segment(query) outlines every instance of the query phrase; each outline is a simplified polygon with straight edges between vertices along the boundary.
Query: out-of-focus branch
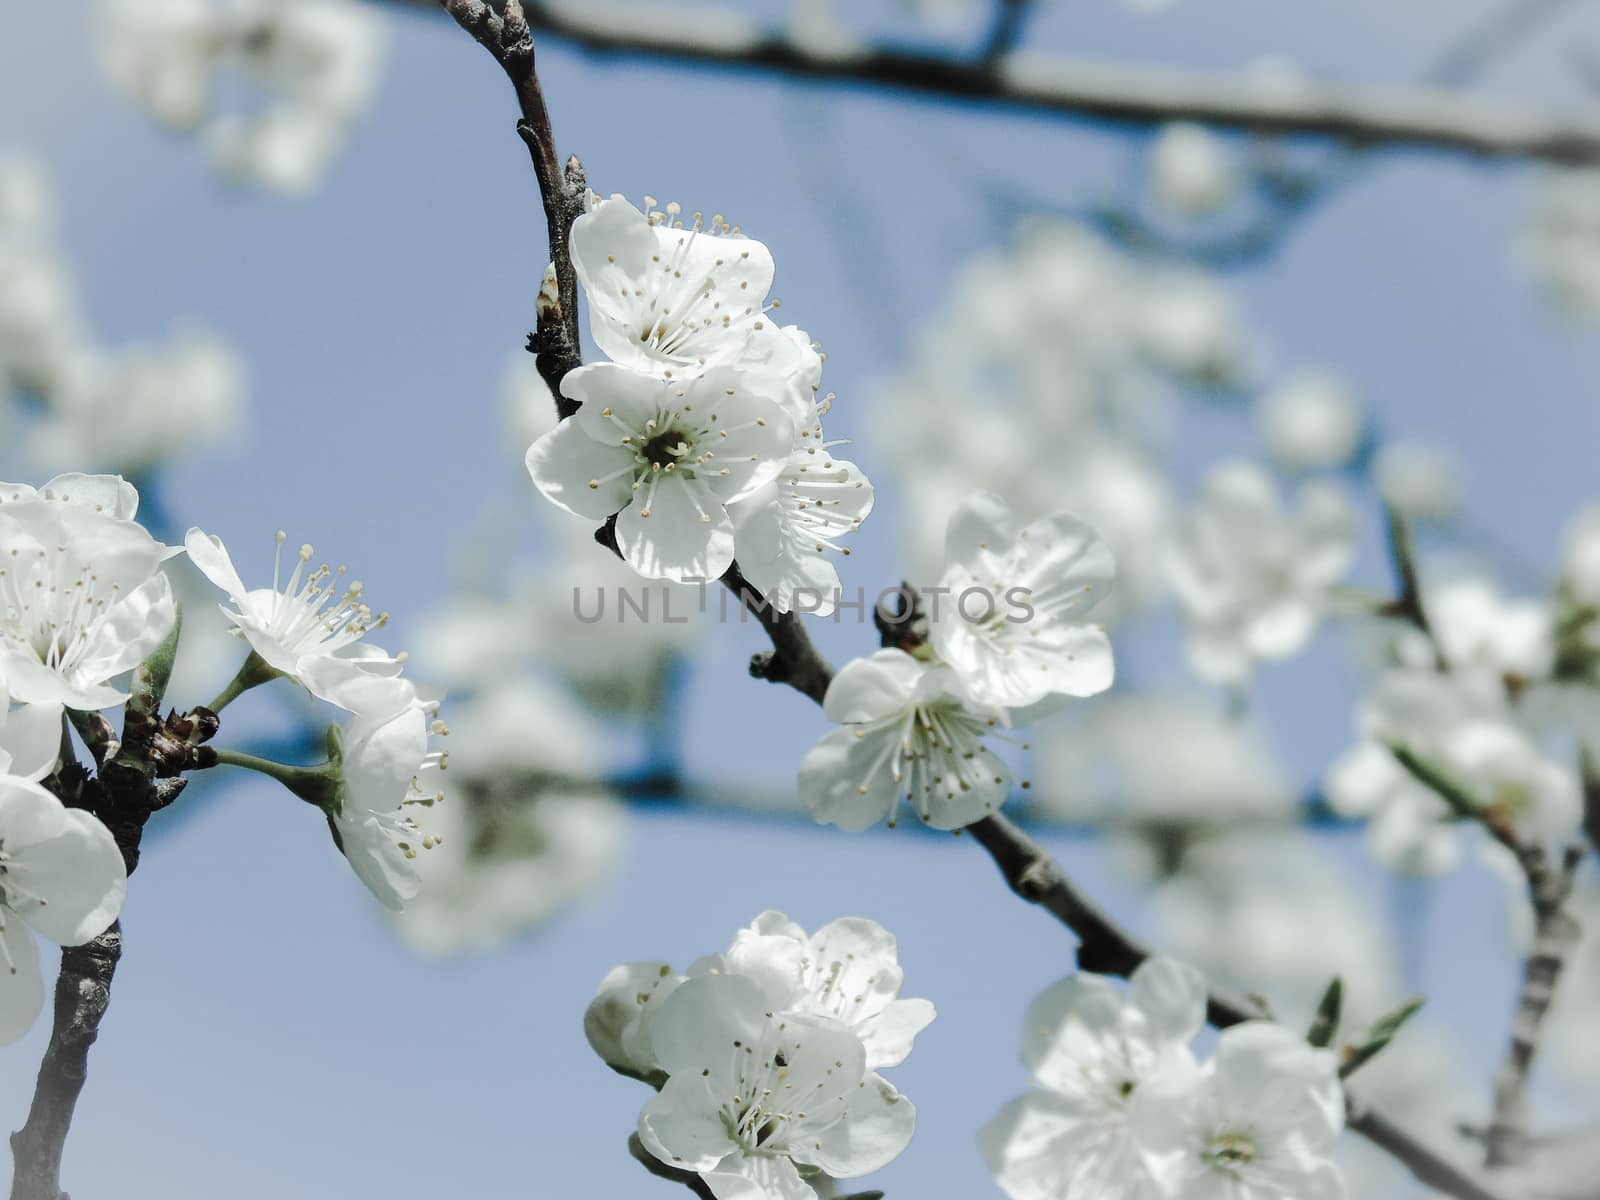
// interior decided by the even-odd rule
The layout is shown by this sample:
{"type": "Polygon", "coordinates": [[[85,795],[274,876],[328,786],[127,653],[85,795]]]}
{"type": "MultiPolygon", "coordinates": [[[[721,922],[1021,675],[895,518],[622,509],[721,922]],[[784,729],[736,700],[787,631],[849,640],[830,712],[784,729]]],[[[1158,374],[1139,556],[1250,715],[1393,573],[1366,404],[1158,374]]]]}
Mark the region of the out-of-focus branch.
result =
{"type": "MultiPolygon", "coordinates": [[[[626,7],[596,2],[583,9],[530,2],[520,5],[522,26],[596,55],[687,63],[841,83],[1142,128],[1182,119],[1237,131],[1280,136],[1321,136],[1363,146],[1421,147],[1494,158],[1530,158],[1566,164],[1600,163],[1600,112],[1560,114],[1510,100],[1462,97],[1439,88],[1306,83],[1290,88],[1267,87],[1244,77],[1091,61],[1031,52],[1011,53],[993,64],[907,51],[877,50],[833,57],[808,50],[783,37],[744,29],[744,18],[733,11],[719,37],[688,23],[640,19],[626,7]]],[[[507,49],[500,33],[479,37],[478,28],[503,20],[482,0],[443,0],[450,12],[499,58],[507,49]]],[[[434,5],[438,0],[390,0],[406,6],[434,5]]]]}

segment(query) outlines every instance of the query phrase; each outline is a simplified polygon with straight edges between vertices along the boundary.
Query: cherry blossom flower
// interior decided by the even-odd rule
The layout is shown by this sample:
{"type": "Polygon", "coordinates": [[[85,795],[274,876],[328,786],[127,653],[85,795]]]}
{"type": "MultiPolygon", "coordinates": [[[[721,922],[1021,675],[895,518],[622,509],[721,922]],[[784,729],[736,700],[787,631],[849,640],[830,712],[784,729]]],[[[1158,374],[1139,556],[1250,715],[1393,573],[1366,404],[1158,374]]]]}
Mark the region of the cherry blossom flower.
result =
{"type": "Polygon", "coordinates": [[[236,636],[244,640],[271,669],[296,679],[320,698],[349,709],[355,704],[349,693],[368,676],[394,676],[400,672],[404,661],[363,640],[368,632],[387,623],[388,613],[374,614],[364,600],[361,582],[345,580],[346,567],[310,566],[315,552],[310,544],[301,544],[288,580],[282,578],[282,553],[288,535],[278,531],[271,588],[246,589],[221,538],[191,527],[184,540],[191,562],[231,599],[234,608],[221,607],[236,636]]]}
{"type": "Polygon", "coordinates": [[[1347,383],[1339,375],[1326,371],[1311,371],[1292,375],[1272,391],[1265,393],[1256,406],[1255,421],[1269,453],[1276,461],[1293,470],[1308,471],[1332,469],[1347,463],[1360,446],[1363,430],[1362,413],[1347,383]]]}
{"type": "Polygon", "coordinates": [[[80,809],[69,809],[37,783],[0,773],[0,1045],[15,1042],[30,1028],[43,1003],[43,986],[34,931],[61,946],[82,945],[105,931],[120,913],[126,890],[126,870],[114,837],[99,820],[80,809]]]}
{"type": "Polygon", "coordinates": [[[1172,212],[1186,216],[1202,216],[1217,212],[1228,204],[1236,192],[1238,180],[1227,153],[1219,138],[1203,126],[1188,122],[1176,122],[1163,127],[1152,148],[1151,165],[1152,184],[1157,201],[1172,212]]]}
{"type": "Polygon", "coordinates": [[[1456,868],[1461,858],[1460,831],[1450,819],[1448,804],[1401,765],[1388,747],[1368,740],[1355,745],[1334,763],[1326,779],[1325,792],[1330,806],[1343,817],[1368,818],[1368,843],[1374,858],[1386,867],[1403,873],[1427,876],[1442,874],[1456,868]]]}
{"type": "Polygon", "coordinates": [[[1250,1197],[1254,1200],[1343,1200],[1344,1179],[1330,1156],[1344,1124],[1344,1098],[1333,1053],[1312,1048],[1288,1030],[1267,1022],[1250,1022],[1222,1031],[1214,1058],[1200,1069],[1168,1071],[1135,1094],[1130,1120],[1144,1157],[1167,1197],[1250,1197]]]}
{"type": "Polygon", "coordinates": [[[10,775],[36,781],[51,773],[57,765],[62,734],[63,707],[53,704],[22,705],[12,708],[8,705],[0,679],[0,775],[10,775]]]}
{"type": "Polygon", "coordinates": [[[875,921],[859,917],[840,918],[811,935],[781,913],[768,910],[739,932],[713,968],[723,973],[746,975],[762,984],[773,1004],[785,1010],[830,1018],[854,1030],[865,1048],[867,1068],[876,1069],[898,1065],[909,1055],[915,1037],[937,1015],[930,1000],[897,998],[903,979],[894,936],[875,921]]]}
{"type": "Polygon", "coordinates": [[[1001,499],[985,492],[969,498],[952,518],[947,531],[947,569],[940,583],[947,595],[929,606],[931,640],[941,659],[959,675],[966,691],[979,702],[996,707],[1021,708],[1055,695],[1087,698],[1111,687],[1114,671],[1111,644],[1102,628],[1076,620],[1110,590],[1116,570],[1113,555],[1093,530],[1069,513],[1055,513],[1023,526],[1001,499]]]}
{"type": "Polygon", "coordinates": [[[982,745],[982,737],[1005,719],[1003,711],[975,705],[965,697],[955,674],[947,666],[929,666],[894,648],[848,663],[833,679],[823,700],[826,716],[845,727],[826,735],[802,760],[798,791],[818,822],[858,832],[884,820],[892,826],[903,794],[923,822],[937,829],[958,829],[998,810],[1009,792],[1010,772],[1003,762],[982,745]]]}
{"type": "Polygon", "coordinates": [[[1188,628],[1187,652],[1193,669],[1209,681],[1237,686],[1247,682],[1257,661],[1291,656],[1306,644],[1320,622],[1332,589],[1350,568],[1354,555],[1353,512],[1344,494],[1330,484],[1314,482],[1302,489],[1297,510],[1287,514],[1279,505],[1270,479],[1255,465],[1236,461],[1219,467],[1208,476],[1199,502],[1187,519],[1172,561],[1173,579],[1188,628]]]}
{"type": "Polygon", "coordinates": [[[793,416],[803,419],[799,407],[805,400],[806,350],[766,316],[775,267],[770,250],[713,216],[709,227],[696,215],[693,228],[684,228],[675,203],[658,213],[648,196],[646,213],[614,195],[575,220],[571,237],[572,262],[589,303],[591,333],[600,349],[615,362],[657,375],[688,375],[713,366],[762,367],[795,383],[793,416]]]}
{"type": "Polygon", "coordinates": [[[799,1168],[818,1169],[835,1178],[852,1178],[880,1169],[907,1147],[915,1127],[915,1107],[867,1066],[862,1042],[848,1027],[824,1017],[772,1010],[765,992],[752,980],[739,975],[711,975],[688,980],[663,1000],[651,1024],[652,1045],[668,1080],[639,1116],[639,1137],[647,1151],[666,1165],[698,1173],[718,1200],[815,1200],[799,1168]]]}
{"type": "Polygon", "coordinates": [[[599,521],[616,514],[616,542],[628,564],[646,578],[714,580],[726,571],[734,556],[734,523],[725,505],[752,493],[778,476],[794,439],[794,423],[784,407],[781,377],[721,365],[684,379],[655,378],[610,362],[573,369],[563,381],[563,394],[582,403],[578,413],[535,442],[527,454],[527,468],[541,492],[555,504],[579,516],[599,521]]]}
{"type": "Polygon", "coordinates": [[[687,976],[678,973],[664,961],[645,961],[619,965],[606,974],[585,1013],[584,1030],[590,1045],[605,1062],[619,1072],[648,1081],[662,1070],[651,1043],[650,1024],[662,1002],[687,980],[687,976]]]}
{"type": "Polygon", "coordinates": [[[1442,521],[1457,515],[1462,505],[1460,465],[1451,454],[1436,447],[1417,443],[1397,442],[1385,444],[1378,450],[1373,463],[1374,477],[1379,493],[1390,507],[1414,519],[1442,521]]]}
{"type": "Polygon", "coordinates": [[[0,543],[7,551],[0,563],[0,691],[16,701],[95,711],[127,700],[110,682],[143,661],[166,638],[177,618],[171,588],[160,564],[182,549],[162,545],[134,520],[139,498],[134,487],[117,476],[59,475],[40,488],[0,482],[0,543]]]}
{"type": "Polygon", "coordinates": [[[1080,1194],[1102,1200],[1156,1200],[1161,1194],[1141,1155],[1129,1117],[1141,1093],[1153,1081],[1175,1071],[1187,1075],[1196,1065],[1189,1046],[1205,1022],[1206,983],[1198,971],[1169,959],[1155,958],[1143,963],[1132,975],[1126,1001],[1109,978],[1086,973],[1068,976],[1039,995],[1030,1005],[1024,1023],[1023,1060],[1037,1089],[1012,1102],[979,1133],[979,1147],[1002,1190],[1015,1200],[1051,1200],[1080,1194]]]}
{"type": "Polygon", "coordinates": [[[1482,670],[1528,682],[1544,678],[1551,671],[1555,654],[1552,608],[1539,599],[1512,600],[1505,598],[1489,580],[1471,575],[1432,583],[1424,590],[1423,602],[1433,637],[1451,670],[1482,670]]]}

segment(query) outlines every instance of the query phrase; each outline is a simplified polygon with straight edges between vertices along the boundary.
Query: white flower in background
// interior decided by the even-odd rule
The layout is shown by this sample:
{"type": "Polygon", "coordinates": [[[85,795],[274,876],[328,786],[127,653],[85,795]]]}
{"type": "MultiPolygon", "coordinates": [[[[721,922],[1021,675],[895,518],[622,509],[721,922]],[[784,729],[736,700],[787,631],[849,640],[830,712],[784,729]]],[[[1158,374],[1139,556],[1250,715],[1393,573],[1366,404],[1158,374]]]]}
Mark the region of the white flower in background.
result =
{"type": "Polygon", "coordinates": [[[1002,500],[989,493],[976,493],[963,504],[949,523],[946,543],[947,567],[940,584],[946,595],[928,597],[929,636],[940,657],[958,674],[966,691],[984,706],[1026,708],[1050,696],[1088,697],[1110,688],[1114,673],[1111,643],[1103,628],[1080,620],[1111,589],[1117,567],[1110,551],[1094,530],[1069,513],[1054,513],[1022,526],[1002,500]]]}
{"type": "Polygon", "coordinates": [[[52,253],[31,244],[13,244],[0,237],[0,399],[13,388],[45,396],[81,370],[86,354],[86,336],[72,279],[63,264],[52,253]]]}
{"type": "Polygon", "coordinates": [[[1424,589],[1423,603],[1432,633],[1451,671],[1486,671],[1528,682],[1545,678],[1552,668],[1555,654],[1552,610],[1542,599],[1511,600],[1504,597],[1488,579],[1468,576],[1432,582],[1424,589]]]}
{"type": "Polygon", "coordinates": [[[418,820],[445,798],[433,777],[446,767],[446,754],[429,750],[430,732],[444,732],[433,719],[438,706],[415,699],[410,706],[358,712],[339,731],[334,758],[339,777],[328,818],[336,843],[363,884],[387,908],[397,911],[418,894],[420,879],[415,860],[420,852],[433,849],[435,838],[418,820]]]}
{"type": "Polygon", "coordinates": [[[1546,170],[1539,182],[1532,210],[1520,241],[1521,256],[1527,268],[1555,304],[1576,318],[1590,321],[1600,316],[1600,171],[1589,169],[1546,170]]]}
{"type": "Polygon", "coordinates": [[[449,803],[428,808],[426,827],[434,848],[412,861],[421,881],[420,890],[395,920],[403,939],[422,954],[438,956],[490,950],[529,930],[608,882],[621,858],[627,818],[621,805],[599,782],[606,768],[603,734],[568,695],[525,677],[497,685],[452,710],[449,803]]]}
{"type": "Polygon", "coordinates": [[[1460,830],[1452,820],[1449,807],[1437,794],[1414,778],[1396,759],[1388,747],[1370,740],[1357,743],[1332,765],[1323,787],[1330,807],[1345,818],[1368,818],[1368,843],[1374,858],[1386,867],[1409,874],[1429,876],[1446,873],[1458,865],[1461,855],[1460,830]]]}
{"type": "Polygon", "coordinates": [[[1291,376],[1275,389],[1264,394],[1255,405],[1255,420],[1266,448],[1275,461],[1292,470],[1315,471],[1340,467],[1351,459],[1359,447],[1363,433],[1363,418],[1357,400],[1345,380],[1333,372],[1311,371],[1291,376]]]}
{"type": "Polygon", "coordinates": [[[1201,216],[1217,212],[1233,200],[1239,180],[1222,140],[1203,126],[1188,122],[1176,122],[1163,127],[1151,150],[1151,180],[1156,200],[1171,212],[1186,216],[1201,216]]]}
{"type": "Polygon", "coordinates": [[[1003,762],[983,746],[982,738],[1004,719],[1001,710],[976,707],[963,698],[956,675],[946,666],[925,666],[901,650],[887,649],[849,663],[832,680],[824,699],[824,714],[844,727],[828,734],[802,760],[798,791],[817,821],[855,832],[886,820],[892,828],[902,795],[909,801],[920,820],[937,829],[960,829],[997,810],[1009,794],[1010,772],[1003,762]]]}
{"type": "Polygon", "coordinates": [[[808,401],[806,344],[790,337],[765,315],[775,269],[771,253],[763,243],[746,237],[714,215],[708,229],[696,214],[693,228],[684,228],[675,203],[656,213],[653,199],[646,197],[647,213],[614,195],[574,222],[571,238],[572,261],[589,303],[591,333],[598,347],[613,361],[648,373],[681,377],[714,366],[760,367],[793,382],[789,397],[794,421],[804,422],[803,402],[808,401]]]}
{"type": "Polygon", "coordinates": [[[1132,975],[1126,999],[1109,978],[1081,972],[1059,981],[1032,1001],[1025,1018],[1022,1058],[1037,1089],[1011,1102],[979,1134],[979,1148],[1002,1190],[1014,1200],[1048,1200],[1081,1195],[1099,1200],[1156,1200],[1160,1195],[1134,1139],[1129,1115],[1145,1086],[1168,1072],[1191,1072],[1196,1065],[1189,1047],[1206,1020],[1206,983],[1199,972],[1170,959],[1156,958],[1143,963],[1132,975]]]}
{"type": "Polygon", "coordinates": [[[1600,506],[1590,506],[1578,513],[1569,524],[1565,534],[1560,579],[1576,602],[1593,607],[1600,607],[1600,506]]]}
{"type": "Polygon", "coordinates": [[[849,1028],[827,1018],[771,1010],[767,996],[753,980],[740,976],[713,975],[689,980],[663,999],[651,1023],[652,1046],[669,1080],[639,1115],[639,1137],[648,1151],[664,1164],[697,1173],[720,1200],[813,1200],[814,1193],[797,1168],[817,1168],[835,1178],[852,1178],[880,1169],[905,1149],[915,1128],[915,1107],[866,1066],[863,1044],[849,1028]]]}
{"type": "Polygon", "coordinates": [[[40,785],[11,775],[0,774],[0,1046],[17,1041],[30,1028],[43,1003],[43,987],[34,932],[62,946],[82,945],[105,931],[120,913],[126,890],[126,868],[113,836],[100,821],[82,810],[69,809],[40,785]]]}
{"type": "Polygon", "coordinates": [[[349,709],[355,703],[347,693],[370,675],[389,677],[399,674],[404,661],[363,640],[368,632],[387,623],[388,613],[374,614],[364,600],[362,583],[345,580],[346,567],[331,568],[325,563],[310,569],[314,551],[310,544],[301,544],[289,579],[282,580],[282,552],[288,536],[281,530],[276,533],[272,587],[246,589],[219,537],[191,527],[184,540],[191,562],[233,602],[234,608],[222,607],[236,634],[273,669],[296,679],[320,698],[349,709]]]}
{"type": "Polygon", "coordinates": [[[1141,347],[1158,365],[1184,380],[1206,387],[1232,383],[1243,369],[1246,349],[1241,317],[1233,299],[1219,283],[1201,274],[1172,274],[1152,277],[1142,296],[1136,329],[1141,347]]]}
{"type": "Polygon", "coordinates": [[[30,155],[9,147],[0,147],[0,242],[46,242],[54,231],[56,211],[54,194],[42,165],[30,155]]]}
{"type": "Polygon", "coordinates": [[[1038,780],[1034,802],[1042,812],[1064,820],[1212,826],[1251,820],[1290,818],[1298,799],[1286,771],[1252,722],[1226,714],[1212,699],[1186,695],[1132,694],[1108,696],[1087,709],[1081,721],[1047,730],[1038,744],[1038,780]]]}
{"type": "Polygon", "coordinates": [[[227,343],[200,329],[181,330],[168,343],[125,350],[113,354],[85,353],[76,369],[63,376],[49,398],[48,411],[29,431],[25,447],[30,459],[48,468],[86,462],[130,473],[145,471],[195,448],[217,442],[238,427],[246,393],[243,363],[227,343]]]}
{"type": "Polygon", "coordinates": [[[527,453],[527,466],[536,485],[549,500],[572,513],[598,522],[616,514],[616,539],[626,561],[645,578],[713,580],[725,572],[734,558],[734,523],[725,505],[752,493],[777,476],[794,440],[794,423],[783,407],[782,380],[775,376],[719,366],[682,380],[655,378],[610,362],[579,367],[565,376],[563,393],[583,404],[578,413],[535,442],[527,453]]]}
{"type": "Polygon", "coordinates": [[[903,979],[894,936],[875,921],[858,917],[841,918],[823,926],[813,936],[781,913],[768,910],[736,935],[728,950],[703,968],[753,978],[765,989],[772,1004],[784,1010],[833,1019],[852,1030],[864,1045],[868,1070],[898,1065],[909,1055],[915,1036],[935,1018],[934,1006],[926,999],[898,998],[903,979]]]}
{"type": "Polygon", "coordinates": [[[134,519],[138,504],[137,489],[119,477],[70,474],[57,476],[41,488],[0,482],[0,610],[0,691],[15,701],[96,710],[125,701],[127,696],[110,682],[139,664],[166,638],[176,619],[172,590],[160,564],[182,549],[158,544],[134,519]]]}
{"type": "Polygon", "coordinates": [[[1461,485],[1459,464],[1448,452],[1426,445],[1400,442],[1386,444],[1379,449],[1374,460],[1374,477],[1379,492],[1386,504],[1414,519],[1442,521],[1454,517],[1461,509],[1461,485]]]}
{"type": "Polygon", "coordinates": [[[217,165],[238,178],[287,191],[305,191],[318,183],[376,94],[386,29],[378,16],[349,0],[120,0],[100,0],[93,24],[103,68],[115,87],[168,126],[198,130],[217,165]],[[238,94],[243,101],[232,110],[224,102],[238,94]]]}
{"type": "Polygon", "coordinates": [[[1295,832],[1239,832],[1194,843],[1184,852],[1180,870],[1155,888],[1149,903],[1152,939],[1193,964],[1219,985],[1264,995],[1279,1019],[1296,1028],[1307,1026],[1331,977],[1338,974],[1345,983],[1345,1010],[1353,1028],[1393,1010],[1405,996],[1390,923],[1373,908],[1371,891],[1356,891],[1318,838],[1295,832]]]}
{"type": "Polygon", "coordinates": [[[1192,668],[1208,681],[1238,686],[1247,682],[1257,662],[1291,656],[1307,644],[1322,618],[1332,590],[1346,574],[1354,558],[1354,514],[1346,497],[1335,486],[1314,482],[1303,487],[1296,512],[1284,512],[1269,477],[1253,464],[1235,461],[1212,470],[1205,483],[1200,500],[1187,516],[1173,559],[1173,580],[1188,629],[1187,651],[1192,668]]]}
{"type": "Polygon", "coordinates": [[[1344,1124],[1344,1098],[1333,1053],[1308,1046],[1300,1037],[1271,1022],[1251,1022],[1222,1031],[1214,1057],[1200,1070],[1168,1072],[1137,1093],[1132,1118],[1141,1150],[1166,1195],[1194,1200],[1205,1197],[1259,1200],[1344,1200],[1344,1180],[1331,1156],[1344,1124]]]}

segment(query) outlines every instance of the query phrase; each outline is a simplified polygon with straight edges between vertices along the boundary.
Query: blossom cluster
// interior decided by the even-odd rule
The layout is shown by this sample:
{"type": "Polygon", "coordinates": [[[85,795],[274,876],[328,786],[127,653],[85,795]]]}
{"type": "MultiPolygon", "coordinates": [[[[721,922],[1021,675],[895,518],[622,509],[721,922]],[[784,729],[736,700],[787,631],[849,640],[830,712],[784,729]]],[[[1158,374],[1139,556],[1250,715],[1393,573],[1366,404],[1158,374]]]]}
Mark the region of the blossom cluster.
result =
{"type": "Polygon", "coordinates": [[[830,684],[823,702],[825,715],[842,727],[826,736],[801,762],[799,792],[817,820],[857,832],[884,820],[893,825],[903,796],[921,821],[937,829],[959,829],[995,812],[1010,794],[1011,771],[982,741],[992,731],[1031,723],[1078,697],[1094,695],[1110,687],[1114,672],[1111,644],[1103,628],[1080,619],[1109,591],[1115,574],[1113,555],[1092,529],[1068,513],[1055,513],[1024,526],[998,497],[982,492],[968,498],[951,520],[947,537],[947,565],[938,588],[926,590],[929,641],[911,652],[893,646],[845,665],[830,684]],[[1013,613],[1002,609],[1002,597],[1026,604],[1013,613]]]}
{"type": "Polygon", "coordinates": [[[733,565],[736,549],[744,576],[778,612],[790,611],[799,588],[830,597],[838,590],[837,570],[828,557],[871,511],[873,489],[857,467],[833,454],[820,425],[832,398],[820,396],[823,357],[802,329],[778,326],[770,317],[774,263],[767,248],[714,215],[708,223],[697,213],[686,226],[676,205],[642,211],[615,195],[576,220],[571,235],[572,261],[589,303],[591,335],[610,360],[573,369],[560,384],[563,396],[580,404],[577,413],[532,443],[526,466],[539,490],[555,504],[589,521],[613,521],[615,544],[628,565],[646,579],[715,580],[733,565]]]}
{"type": "Polygon", "coordinates": [[[660,961],[626,963],[607,974],[583,1021],[590,1046],[613,1068],[659,1089],[640,1114],[638,1132],[645,1150],[668,1167],[697,1173],[719,1200],[816,1200],[811,1180],[858,1177],[880,1169],[907,1147],[915,1127],[916,1109],[878,1072],[905,1061],[916,1037],[935,1017],[931,1002],[899,997],[903,974],[892,934],[864,917],[838,919],[811,934],[779,912],[767,911],[736,933],[727,950],[698,960],[683,974],[660,961]]]}
{"type": "Polygon", "coordinates": [[[116,348],[102,346],[85,319],[73,276],[59,249],[54,202],[44,168],[27,156],[0,152],[0,430],[5,432],[8,452],[43,470],[81,469],[85,464],[132,473],[144,473],[189,450],[215,443],[236,427],[244,404],[244,372],[235,351],[215,334],[192,322],[182,323],[162,342],[116,348]]]}
{"type": "Polygon", "coordinates": [[[1036,1089],[1009,1104],[979,1135],[980,1149],[1011,1200],[1052,1200],[1080,1194],[1102,1200],[1193,1200],[1198,1197],[1249,1197],[1253,1200],[1339,1200],[1346,1194],[1342,1175],[1330,1155],[1344,1124],[1345,1108],[1335,1057],[1269,1021],[1248,1022],[1222,1031],[1210,1060],[1198,1062],[1192,1046],[1206,1019],[1206,985],[1200,972],[1170,959],[1155,958],[1135,970],[1126,997],[1105,977],[1081,972],[1063,979],[1033,1000],[1025,1018],[1023,1056],[1036,1089]]]}
{"type": "Polygon", "coordinates": [[[111,83],[167,127],[199,131],[208,152],[220,168],[237,179],[283,191],[305,192],[319,183],[356,122],[371,105],[376,92],[385,44],[383,19],[354,0],[99,0],[92,22],[103,68],[111,83]],[[239,91],[246,97],[237,109],[225,108],[220,98],[239,91]]]}

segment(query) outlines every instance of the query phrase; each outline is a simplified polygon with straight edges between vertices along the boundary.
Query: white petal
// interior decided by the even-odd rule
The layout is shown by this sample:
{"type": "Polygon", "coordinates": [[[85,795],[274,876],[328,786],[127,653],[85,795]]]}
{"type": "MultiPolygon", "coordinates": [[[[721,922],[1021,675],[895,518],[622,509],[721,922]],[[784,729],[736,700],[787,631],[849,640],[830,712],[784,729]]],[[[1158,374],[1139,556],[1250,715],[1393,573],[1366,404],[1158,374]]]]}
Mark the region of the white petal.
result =
{"type": "Polygon", "coordinates": [[[651,1024],[651,1038],[655,1056],[669,1075],[699,1076],[709,1068],[715,1077],[729,1073],[733,1041],[754,1044],[762,1029],[766,1007],[765,995],[753,981],[737,976],[715,975],[690,979],[663,1001],[651,1024]]]}
{"type": "Polygon", "coordinates": [[[39,965],[37,945],[32,929],[0,905],[0,1047],[16,1042],[31,1028],[43,1005],[44,987],[39,965]]]}
{"type": "Polygon", "coordinates": [[[226,548],[219,537],[205,533],[197,527],[191,527],[186,534],[184,545],[190,559],[209,581],[237,601],[242,600],[247,591],[233,564],[226,548]]]}
{"type": "Polygon", "coordinates": [[[1014,539],[1020,527],[1007,503],[991,492],[975,492],[955,510],[948,524],[945,545],[947,563],[963,565],[974,573],[988,574],[979,568],[986,556],[999,552],[1014,539]]]}
{"type": "Polygon", "coordinates": [[[878,1069],[897,1065],[905,1060],[912,1049],[915,1037],[935,1019],[936,1011],[932,1001],[919,998],[894,999],[878,1013],[862,1022],[856,1029],[866,1050],[868,1068],[878,1069]]]}
{"type": "Polygon", "coordinates": [[[165,640],[176,622],[176,607],[170,583],[165,573],[159,571],[108,610],[106,617],[95,629],[74,673],[74,678],[99,682],[112,678],[140,664],[165,640]]]}
{"type": "Polygon", "coordinates": [[[1060,980],[1037,996],[1026,1011],[1021,1059],[1041,1085],[1070,1094],[1084,1064],[1098,1062],[1121,1032],[1124,1000],[1114,985],[1103,976],[1080,972],[1060,980]]]}
{"type": "Polygon", "coordinates": [[[632,503],[619,514],[615,529],[617,543],[629,565],[644,578],[683,581],[717,580],[734,561],[733,523],[722,503],[698,480],[689,481],[675,473],[664,473],[649,494],[650,483],[641,486],[632,503]]]}
{"type": "Polygon", "coordinates": [[[840,724],[873,722],[903,711],[911,700],[916,687],[926,671],[925,667],[903,651],[895,649],[885,649],[847,663],[835,676],[824,697],[824,711],[830,720],[840,724]]]}
{"type": "Polygon", "coordinates": [[[640,1114],[638,1130],[641,1142],[652,1155],[665,1164],[684,1170],[703,1172],[714,1168],[738,1147],[729,1135],[721,1119],[719,1097],[713,1094],[711,1081],[697,1073],[674,1074],[659,1093],[648,1102],[640,1114]]]}
{"type": "Polygon", "coordinates": [[[701,1176],[718,1200],[816,1200],[817,1194],[801,1177],[793,1163],[786,1157],[749,1157],[740,1154],[731,1156],[715,1169],[701,1176]]]}
{"type": "Polygon", "coordinates": [[[99,820],[82,810],[65,809],[29,830],[18,830],[11,818],[19,798],[11,791],[0,811],[9,858],[7,898],[8,907],[43,935],[61,945],[81,945],[102,933],[119,915],[126,893],[126,875],[123,858],[111,833],[99,820]],[[40,837],[52,825],[55,832],[40,837]]]}
{"type": "Polygon", "coordinates": [[[903,1152],[913,1136],[916,1120],[916,1107],[877,1073],[869,1073],[861,1085],[849,1094],[845,1116],[825,1130],[804,1150],[803,1158],[836,1178],[852,1178],[879,1170],[903,1152]]]}
{"type": "Polygon", "coordinates": [[[859,832],[887,819],[892,820],[900,793],[900,784],[892,777],[885,751],[900,735],[895,727],[863,737],[858,730],[848,727],[826,735],[803,759],[798,776],[798,794],[818,823],[835,825],[848,832],[859,832]]]}
{"type": "Polygon", "coordinates": [[[574,418],[568,418],[535,442],[526,453],[526,466],[536,486],[545,497],[568,512],[597,521],[616,513],[632,499],[633,472],[627,469],[633,462],[632,450],[619,446],[605,445],[589,436],[574,418]]]}
{"type": "Polygon", "coordinates": [[[1156,1041],[1188,1045],[1204,1025],[1207,1002],[1207,985],[1204,975],[1195,968],[1166,957],[1156,957],[1146,961],[1132,974],[1130,996],[1132,1004],[1145,1018],[1147,1031],[1156,1041]]]}
{"type": "Polygon", "coordinates": [[[34,704],[21,706],[7,713],[0,709],[0,771],[31,780],[39,780],[54,770],[59,760],[62,730],[62,709],[60,705],[34,704]]]}
{"type": "Polygon", "coordinates": [[[66,473],[54,477],[39,489],[40,495],[60,502],[88,508],[115,519],[132,521],[137,513],[139,498],[136,488],[121,477],[114,475],[92,475],[77,473],[66,473]]]}

